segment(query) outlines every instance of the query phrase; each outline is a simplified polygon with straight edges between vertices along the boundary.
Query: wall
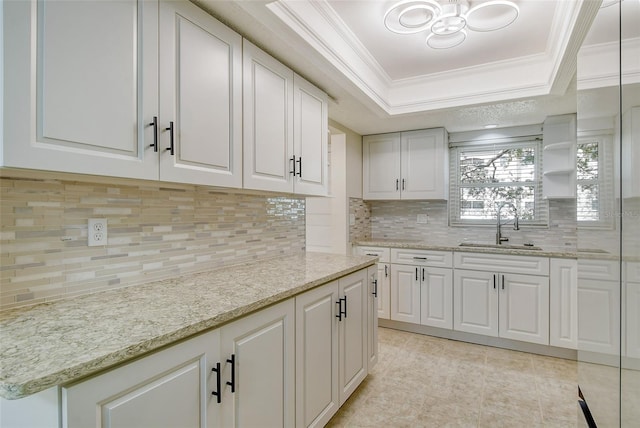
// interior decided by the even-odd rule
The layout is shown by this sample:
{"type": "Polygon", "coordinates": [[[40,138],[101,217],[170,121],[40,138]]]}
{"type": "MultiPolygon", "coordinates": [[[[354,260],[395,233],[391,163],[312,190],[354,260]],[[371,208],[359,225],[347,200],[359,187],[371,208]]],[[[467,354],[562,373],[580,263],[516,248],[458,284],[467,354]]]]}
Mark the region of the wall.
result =
{"type": "MultiPolygon", "coordinates": [[[[447,202],[441,201],[365,201],[353,199],[350,206],[356,217],[356,227],[352,227],[351,234],[352,241],[360,239],[383,239],[416,240],[437,245],[455,245],[466,240],[469,241],[493,243],[495,239],[495,226],[471,227],[449,227],[447,202]],[[428,224],[417,224],[417,214],[428,214],[428,224]],[[370,236],[366,237],[368,225],[370,236]]],[[[531,227],[521,226],[520,231],[514,231],[510,225],[503,226],[503,235],[509,237],[512,244],[531,242],[542,247],[575,251],[577,239],[575,215],[575,200],[551,200],[549,211],[550,223],[548,227],[531,227]]]]}
{"type": "Polygon", "coordinates": [[[362,135],[358,134],[350,129],[330,119],[329,124],[333,134],[344,134],[346,139],[345,142],[345,157],[346,166],[345,175],[346,196],[350,198],[362,198],[362,135]]]}
{"type": "Polygon", "coordinates": [[[277,195],[260,195],[195,186],[119,179],[97,178],[59,174],[0,170],[0,200],[1,214],[0,237],[0,309],[31,304],[154,280],[221,266],[303,251],[305,246],[305,198],[277,195]],[[87,218],[108,218],[108,247],[87,247],[87,218]]]}

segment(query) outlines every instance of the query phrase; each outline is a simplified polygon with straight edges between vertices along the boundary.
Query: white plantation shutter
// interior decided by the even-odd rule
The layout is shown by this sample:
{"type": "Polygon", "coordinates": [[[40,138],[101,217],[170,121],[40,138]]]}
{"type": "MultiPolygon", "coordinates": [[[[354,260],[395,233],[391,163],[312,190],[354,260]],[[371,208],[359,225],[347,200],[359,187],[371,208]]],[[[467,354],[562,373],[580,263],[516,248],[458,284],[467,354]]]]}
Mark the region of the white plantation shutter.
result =
{"type": "Polygon", "coordinates": [[[612,212],[613,196],[613,164],[608,152],[611,137],[605,133],[598,135],[584,136],[579,139],[577,146],[577,170],[576,175],[577,193],[577,220],[580,227],[609,228],[613,226],[613,216],[607,214],[612,212]]]}

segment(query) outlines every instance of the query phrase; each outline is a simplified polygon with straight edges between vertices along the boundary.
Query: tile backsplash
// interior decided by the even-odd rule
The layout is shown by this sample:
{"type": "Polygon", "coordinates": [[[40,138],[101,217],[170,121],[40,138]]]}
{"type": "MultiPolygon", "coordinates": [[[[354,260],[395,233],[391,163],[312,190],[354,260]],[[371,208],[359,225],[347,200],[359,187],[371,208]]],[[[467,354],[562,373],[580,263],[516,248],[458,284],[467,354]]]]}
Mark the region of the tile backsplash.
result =
{"type": "MultiPolygon", "coordinates": [[[[352,208],[352,213],[356,213],[357,230],[352,226],[350,235],[353,241],[365,239],[376,239],[417,240],[436,245],[454,245],[465,240],[469,241],[492,242],[495,238],[495,227],[448,227],[448,209],[446,201],[371,201],[353,200],[349,203],[352,208]],[[427,215],[426,223],[417,223],[418,214],[427,215]],[[367,236],[367,218],[358,216],[358,212],[369,215],[369,236],[367,236]],[[363,204],[368,208],[361,208],[363,204]]],[[[504,235],[509,237],[511,243],[521,243],[530,242],[547,247],[559,248],[575,251],[577,240],[575,213],[575,200],[551,200],[549,211],[549,227],[530,227],[522,226],[519,231],[515,231],[508,225],[504,227],[504,235]]]]}
{"type": "Polygon", "coordinates": [[[32,177],[4,171],[0,179],[1,226],[0,231],[0,309],[26,305],[154,280],[221,266],[303,251],[305,247],[305,199],[291,196],[252,194],[196,186],[118,179],[116,185],[103,178],[95,182],[75,181],[66,175],[61,179],[36,174],[32,177]],[[106,218],[108,225],[108,245],[103,247],[87,247],[87,222],[88,218],[106,218]]]}

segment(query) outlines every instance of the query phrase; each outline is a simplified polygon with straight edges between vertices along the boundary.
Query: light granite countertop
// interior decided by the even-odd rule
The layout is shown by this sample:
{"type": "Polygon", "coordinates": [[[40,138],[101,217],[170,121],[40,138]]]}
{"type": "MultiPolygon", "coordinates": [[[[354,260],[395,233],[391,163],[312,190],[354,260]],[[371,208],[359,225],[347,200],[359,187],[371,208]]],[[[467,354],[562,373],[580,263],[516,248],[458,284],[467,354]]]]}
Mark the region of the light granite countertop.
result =
{"type": "Polygon", "coordinates": [[[0,312],[0,396],[9,399],[21,398],[57,385],[61,385],[97,372],[223,324],[327,282],[374,264],[377,259],[369,256],[348,256],[314,253],[298,254],[224,268],[47,303],[0,312]]]}
{"type": "Polygon", "coordinates": [[[468,252],[533,256],[563,258],[574,258],[582,257],[582,253],[569,248],[552,248],[538,247],[542,249],[510,248],[508,244],[505,244],[501,247],[497,247],[490,243],[486,243],[485,246],[460,246],[458,243],[454,244],[437,244],[427,243],[423,241],[401,240],[379,240],[373,239],[369,240],[356,241],[353,245],[413,249],[418,249],[438,251],[468,252]]]}

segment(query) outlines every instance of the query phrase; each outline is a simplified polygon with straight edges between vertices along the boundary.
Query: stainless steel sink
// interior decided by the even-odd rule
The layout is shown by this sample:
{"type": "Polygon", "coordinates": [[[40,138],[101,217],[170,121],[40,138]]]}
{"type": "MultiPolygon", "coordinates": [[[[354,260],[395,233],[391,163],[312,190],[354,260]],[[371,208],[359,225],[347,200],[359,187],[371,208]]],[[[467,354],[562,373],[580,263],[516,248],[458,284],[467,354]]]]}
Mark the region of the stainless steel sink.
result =
{"type": "Polygon", "coordinates": [[[542,250],[542,248],[536,246],[526,245],[518,245],[502,244],[498,244],[476,243],[464,242],[459,244],[459,246],[464,247],[487,248],[515,249],[520,250],[542,250]]]}

